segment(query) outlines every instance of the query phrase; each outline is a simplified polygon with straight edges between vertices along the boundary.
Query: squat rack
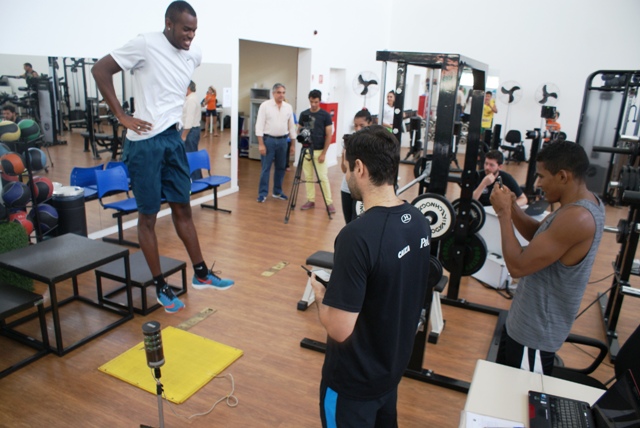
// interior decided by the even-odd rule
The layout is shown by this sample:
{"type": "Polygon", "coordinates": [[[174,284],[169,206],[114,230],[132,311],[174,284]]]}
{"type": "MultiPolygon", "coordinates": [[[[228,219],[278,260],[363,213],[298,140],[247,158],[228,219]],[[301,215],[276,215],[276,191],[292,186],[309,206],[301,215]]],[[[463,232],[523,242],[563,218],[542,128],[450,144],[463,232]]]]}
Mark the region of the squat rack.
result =
{"type": "MultiPolygon", "coordinates": [[[[481,138],[481,119],[484,100],[485,84],[489,65],[458,54],[385,51],[377,51],[376,59],[383,62],[382,82],[386,82],[387,66],[389,62],[397,63],[397,71],[395,89],[396,94],[392,132],[401,143],[407,71],[407,67],[411,65],[440,70],[440,76],[435,124],[434,142],[431,157],[431,169],[427,192],[445,196],[450,177],[449,172],[454,135],[456,99],[463,71],[470,71],[473,76],[473,86],[471,112],[464,165],[460,179],[461,193],[459,210],[454,228],[454,252],[458,255],[450,272],[447,296],[440,301],[448,305],[498,316],[487,358],[490,362],[496,360],[499,340],[506,319],[507,311],[489,306],[474,304],[458,297],[466,249],[465,244],[469,235],[467,228],[471,214],[471,202],[476,183],[476,168],[481,138]]],[[[405,375],[412,378],[463,392],[468,392],[469,383],[437,374],[422,367],[426,342],[427,328],[417,332],[414,350],[405,375]]],[[[427,305],[426,319],[429,319],[430,305],[427,305]]],[[[432,245],[432,251],[438,252],[438,245],[432,245]]],[[[432,112],[426,111],[427,122],[432,112]]],[[[382,96],[386,94],[386,88],[382,96]]]]}

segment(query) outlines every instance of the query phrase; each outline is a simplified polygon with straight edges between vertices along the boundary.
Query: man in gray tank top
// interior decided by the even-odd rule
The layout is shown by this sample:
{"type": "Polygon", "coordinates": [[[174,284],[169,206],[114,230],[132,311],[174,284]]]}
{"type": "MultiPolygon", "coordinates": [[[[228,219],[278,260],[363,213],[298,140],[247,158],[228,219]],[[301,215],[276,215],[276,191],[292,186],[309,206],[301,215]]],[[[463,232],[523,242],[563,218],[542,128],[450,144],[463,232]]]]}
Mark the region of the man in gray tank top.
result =
{"type": "Polygon", "coordinates": [[[580,305],[591,271],[604,228],[604,203],[586,188],[585,179],[589,161],[584,149],[575,143],[567,141],[553,141],[544,147],[536,157],[537,179],[536,185],[542,189],[548,202],[560,204],[560,208],[554,211],[540,222],[525,214],[516,204],[514,195],[505,187],[491,193],[491,202],[498,216],[501,231],[502,251],[507,268],[511,275],[521,279],[509,312],[499,349],[497,362],[518,368],[551,375],[555,353],[568,336],[580,305]],[[523,248],[514,234],[514,227],[529,241],[529,245],[523,248]]]}

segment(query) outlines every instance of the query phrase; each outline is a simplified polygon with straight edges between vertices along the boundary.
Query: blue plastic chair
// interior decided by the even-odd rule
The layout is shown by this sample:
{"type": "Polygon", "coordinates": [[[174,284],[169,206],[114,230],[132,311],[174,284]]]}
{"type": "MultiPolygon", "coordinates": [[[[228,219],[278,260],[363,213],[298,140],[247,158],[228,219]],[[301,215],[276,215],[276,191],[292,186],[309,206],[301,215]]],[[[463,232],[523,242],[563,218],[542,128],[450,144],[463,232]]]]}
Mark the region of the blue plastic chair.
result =
{"type": "Polygon", "coordinates": [[[127,245],[139,248],[139,243],[124,240],[123,235],[123,216],[139,211],[134,197],[131,197],[129,193],[129,184],[125,169],[120,166],[111,168],[102,170],[96,170],[95,174],[97,185],[97,195],[101,206],[105,209],[111,209],[116,211],[112,217],[117,219],[118,231],[118,239],[104,237],[102,241],[115,243],[121,245],[127,245]],[[115,199],[109,202],[105,202],[105,198],[122,193],[126,195],[126,199],[115,199]]]}
{"type": "MultiPolygon", "coordinates": [[[[198,152],[188,152],[186,153],[190,171],[189,170],[190,175],[196,171],[200,171],[201,169],[197,159],[200,156],[196,154],[198,152]]],[[[209,189],[209,185],[203,182],[199,182],[192,179],[191,184],[191,194],[199,193],[205,191],[209,189]]]]}
{"type": "Polygon", "coordinates": [[[84,196],[85,200],[92,200],[97,198],[97,185],[95,173],[96,170],[102,170],[104,166],[103,164],[99,164],[92,167],[74,167],[70,174],[70,185],[73,186],[82,187],[84,191],[84,196]]]}
{"type": "Polygon", "coordinates": [[[129,171],[125,163],[121,161],[108,161],[106,164],[104,169],[109,169],[118,167],[122,167],[124,170],[126,174],[129,185],[130,187],[131,183],[129,171]]]}
{"type": "Polygon", "coordinates": [[[213,205],[207,204],[201,204],[201,207],[231,213],[230,210],[219,208],[218,205],[217,190],[220,185],[227,183],[231,181],[230,177],[227,176],[211,175],[210,168],[210,160],[208,152],[204,149],[196,152],[191,152],[187,153],[187,157],[190,169],[190,173],[197,170],[206,170],[208,175],[208,176],[192,181],[192,193],[198,193],[193,191],[194,187],[199,188],[203,185],[207,186],[203,189],[199,190],[200,192],[209,188],[213,190],[213,205]]]}

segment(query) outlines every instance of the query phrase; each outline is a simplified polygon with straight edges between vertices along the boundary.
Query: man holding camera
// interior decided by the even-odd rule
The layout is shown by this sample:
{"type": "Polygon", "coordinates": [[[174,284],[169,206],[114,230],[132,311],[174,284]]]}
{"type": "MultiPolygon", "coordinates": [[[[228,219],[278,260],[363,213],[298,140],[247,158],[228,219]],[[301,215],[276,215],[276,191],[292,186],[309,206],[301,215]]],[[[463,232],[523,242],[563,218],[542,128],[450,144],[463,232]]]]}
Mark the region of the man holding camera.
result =
{"type": "Polygon", "coordinates": [[[503,331],[496,362],[510,366],[548,375],[552,373],[556,350],[560,349],[569,334],[581,304],[604,228],[605,211],[603,202],[587,188],[585,180],[589,166],[589,159],[582,146],[568,141],[552,141],[541,150],[536,157],[537,185],[544,193],[548,203],[560,203],[560,207],[540,222],[529,216],[517,206],[513,193],[505,186],[493,190],[490,199],[499,219],[503,256],[508,270],[512,276],[519,278],[518,288],[508,313],[503,331]],[[514,227],[529,243],[524,248],[515,235],[514,227]]]}
{"type": "Polygon", "coordinates": [[[266,201],[269,188],[269,182],[271,166],[275,163],[273,192],[272,196],[277,199],[288,200],[287,196],[283,193],[282,188],[287,158],[287,138],[295,139],[296,135],[292,106],[285,101],[286,88],[283,84],[277,83],[272,88],[273,98],[263,102],[259,108],[255,126],[255,133],[258,140],[259,151],[261,156],[261,170],[257,202],[262,203],[266,201]]]}
{"type": "Polygon", "coordinates": [[[310,108],[301,113],[298,125],[298,133],[303,129],[308,129],[310,133],[309,142],[303,144],[311,144],[309,151],[304,159],[303,166],[303,170],[305,179],[307,196],[307,202],[301,206],[300,210],[306,210],[315,208],[315,189],[313,177],[315,172],[311,158],[313,156],[318,176],[329,212],[334,214],[336,211],[332,202],[331,191],[328,179],[328,170],[326,162],[326,154],[330,146],[332,133],[332,122],[330,114],[320,108],[321,96],[321,91],[317,90],[312,90],[309,95],[310,108]]]}

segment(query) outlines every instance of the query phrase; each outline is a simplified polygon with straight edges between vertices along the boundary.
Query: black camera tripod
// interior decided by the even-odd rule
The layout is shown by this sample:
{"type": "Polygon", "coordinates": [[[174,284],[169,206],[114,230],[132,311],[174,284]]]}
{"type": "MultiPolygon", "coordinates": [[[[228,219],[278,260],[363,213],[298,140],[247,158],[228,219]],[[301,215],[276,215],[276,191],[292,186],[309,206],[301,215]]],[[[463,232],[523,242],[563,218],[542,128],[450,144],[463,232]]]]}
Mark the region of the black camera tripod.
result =
{"type": "Polygon", "coordinates": [[[308,145],[303,144],[298,161],[297,167],[296,169],[289,201],[284,221],[286,225],[289,220],[291,212],[295,207],[298,194],[299,186],[301,182],[305,183],[310,182],[316,183],[319,185],[322,196],[325,203],[325,206],[329,219],[332,219],[328,204],[319,177],[313,153],[313,148],[308,145]],[[301,179],[302,173],[303,163],[307,154],[309,155],[316,177],[316,181],[303,180],[301,179]]]}

